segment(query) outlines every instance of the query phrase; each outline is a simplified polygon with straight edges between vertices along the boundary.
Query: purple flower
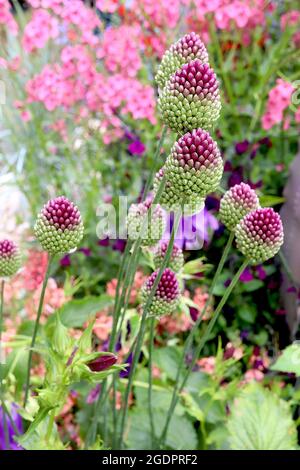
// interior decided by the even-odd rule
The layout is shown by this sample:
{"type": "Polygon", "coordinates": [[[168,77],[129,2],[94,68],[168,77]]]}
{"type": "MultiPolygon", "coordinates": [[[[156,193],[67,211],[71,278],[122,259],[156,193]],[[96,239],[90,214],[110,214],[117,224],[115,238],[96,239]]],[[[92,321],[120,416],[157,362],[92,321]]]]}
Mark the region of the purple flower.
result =
{"type": "Polygon", "coordinates": [[[140,156],[144,153],[146,148],[144,144],[139,140],[135,140],[128,145],[128,150],[132,155],[136,155],[140,156]]]}
{"type": "Polygon", "coordinates": [[[129,376],[131,369],[133,358],[133,356],[132,351],[128,356],[125,362],[127,364],[128,364],[126,368],[120,372],[119,376],[121,377],[119,378],[127,378],[129,376]]]}
{"type": "Polygon", "coordinates": [[[113,250],[117,251],[124,252],[126,244],[126,240],[123,240],[120,239],[116,240],[112,247],[113,249],[113,250]]]}
{"type": "MultiPolygon", "coordinates": [[[[187,250],[195,250],[203,247],[203,243],[210,243],[213,233],[219,229],[219,223],[212,213],[205,208],[198,213],[191,216],[183,216],[180,223],[175,239],[175,243],[181,248],[187,250]]],[[[163,237],[164,240],[169,240],[173,224],[172,222],[169,227],[168,226],[163,237]]]]}
{"type": "Polygon", "coordinates": [[[64,256],[60,259],[60,265],[63,267],[69,267],[71,264],[71,259],[69,254],[68,254],[64,256]]]}
{"type": "Polygon", "coordinates": [[[243,140],[245,141],[239,142],[235,145],[235,149],[237,154],[241,155],[246,152],[249,148],[249,144],[250,145],[248,140],[243,140]]]}
{"type": "Polygon", "coordinates": [[[106,247],[109,246],[110,242],[109,237],[104,238],[106,239],[100,240],[96,243],[100,246],[106,247]]]}
{"type": "Polygon", "coordinates": [[[240,277],[240,281],[244,283],[247,283],[253,280],[254,278],[252,274],[250,269],[248,268],[246,268],[242,273],[240,277]]]}
{"type": "Polygon", "coordinates": [[[13,403],[10,408],[10,414],[12,419],[15,425],[13,426],[9,418],[6,413],[3,413],[3,409],[0,405],[0,450],[22,450],[21,446],[15,442],[14,437],[17,435],[14,429],[14,426],[20,436],[23,432],[23,427],[22,420],[20,416],[17,411],[19,407],[13,403]],[[5,418],[7,431],[7,437],[5,431],[4,420],[5,418]]]}
{"type": "Polygon", "coordinates": [[[87,397],[87,403],[90,404],[94,403],[98,398],[99,394],[101,390],[101,384],[97,384],[95,388],[92,389],[89,393],[87,397]]]}
{"type": "Polygon", "coordinates": [[[260,265],[258,266],[256,266],[255,269],[259,279],[263,281],[266,278],[267,274],[264,268],[260,265]]]}
{"type": "Polygon", "coordinates": [[[85,256],[89,257],[91,254],[91,250],[87,247],[83,247],[78,250],[83,253],[85,256]]]}

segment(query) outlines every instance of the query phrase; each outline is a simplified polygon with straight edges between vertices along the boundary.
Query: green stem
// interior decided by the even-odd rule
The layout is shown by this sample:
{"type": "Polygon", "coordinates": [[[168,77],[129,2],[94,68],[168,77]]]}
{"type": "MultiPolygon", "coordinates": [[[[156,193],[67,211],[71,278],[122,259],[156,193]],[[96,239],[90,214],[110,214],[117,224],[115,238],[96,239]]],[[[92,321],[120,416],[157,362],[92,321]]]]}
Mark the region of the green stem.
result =
{"type": "Polygon", "coordinates": [[[199,315],[193,327],[190,331],[185,343],[183,353],[182,353],[178,367],[170,405],[167,415],[167,427],[169,423],[168,420],[170,420],[169,415],[170,411],[173,407],[178,393],[180,378],[186,355],[192,343],[195,334],[199,329],[200,324],[204,316],[211,301],[214,289],[217,283],[220,274],[223,269],[224,265],[226,261],[233,242],[234,236],[234,232],[230,232],[230,236],[229,237],[221,258],[214,276],[212,281],[206,302],[202,311],[199,315]]]}
{"type": "Polygon", "coordinates": [[[155,433],[154,421],[152,403],[152,384],[153,376],[152,365],[154,340],[155,324],[155,317],[150,318],[150,325],[149,348],[149,353],[148,368],[149,376],[148,399],[148,403],[149,417],[151,432],[151,448],[153,449],[154,445],[155,433]]]}
{"type": "Polygon", "coordinates": [[[158,143],[154,157],[154,162],[151,169],[148,179],[143,192],[143,198],[141,199],[145,200],[149,191],[153,178],[154,174],[156,170],[156,163],[161,152],[162,146],[164,142],[166,136],[167,130],[167,126],[164,125],[162,131],[160,139],[158,143]]]}
{"type": "Polygon", "coordinates": [[[245,260],[235,275],[230,284],[227,288],[212,317],[196,349],[191,362],[185,375],[181,385],[178,390],[178,393],[172,403],[169,409],[165,426],[161,435],[160,442],[160,446],[163,446],[166,438],[169,424],[174,411],[178,401],[179,395],[183,389],[188,379],[190,374],[193,369],[200,354],[207,341],[218,318],[232,291],[235,286],[239,280],[242,273],[245,269],[249,263],[248,260],[245,260]]]}
{"type": "Polygon", "coordinates": [[[5,445],[8,451],[10,447],[9,442],[9,438],[8,427],[6,419],[6,413],[4,405],[4,387],[3,380],[2,357],[2,334],[4,322],[3,310],[4,306],[4,291],[5,281],[3,278],[1,281],[0,304],[0,389],[1,397],[2,411],[3,427],[5,438],[5,445]]]}
{"type": "Polygon", "coordinates": [[[49,258],[46,273],[43,282],[41,294],[37,313],[37,317],[35,322],[34,329],[30,346],[28,361],[27,370],[26,383],[24,401],[24,407],[26,407],[29,392],[30,384],[30,375],[32,360],[33,352],[39,327],[40,318],[42,313],[43,305],[47,284],[50,274],[52,264],[54,257],[52,254],[49,258]]]}
{"type": "Polygon", "coordinates": [[[53,409],[50,413],[49,419],[47,427],[46,435],[45,440],[47,444],[49,443],[51,436],[54,424],[55,418],[55,409],[53,409]]]}
{"type": "Polygon", "coordinates": [[[134,351],[132,364],[127,385],[123,402],[124,407],[121,420],[120,435],[120,439],[119,446],[122,450],[123,443],[124,431],[128,410],[128,403],[131,389],[136,367],[140,356],[142,346],[145,333],[147,316],[161,278],[164,271],[169,262],[174,244],[175,235],[177,232],[181,216],[181,212],[179,211],[175,214],[175,218],[170,239],[166,253],[161,266],[156,277],[143,311],[140,327],[137,336],[137,342],[136,347],[134,351]]]}
{"type": "MultiPolygon", "coordinates": [[[[142,243],[142,237],[140,236],[135,242],[132,254],[130,255],[129,242],[127,243],[128,247],[128,263],[124,263],[124,267],[122,275],[120,269],[117,287],[117,293],[118,299],[116,300],[113,315],[113,328],[108,349],[114,349],[117,336],[118,338],[117,327],[122,305],[125,312],[127,307],[126,297],[126,293],[130,292],[139,259],[140,250],[142,243]],[[120,286],[125,272],[124,281],[121,292],[121,296],[119,293],[120,286]]],[[[101,406],[105,403],[106,397],[105,393],[106,387],[106,381],[104,381],[102,385],[101,391],[96,402],[91,425],[86,438],[85,449],[90,444],[95,441],[97,429],[97,421],[101,406]]],[[[143,195],[143,201],[145,198],[153,178],[155,164],[159,155],[166,135],[167,127],[164,127],[158,145],[154,158],[153,169],[149,175],[148,178],[143,195]]],[[[164,178],[161,182],[153,201],[153,205],[158,203],[165,184],[164,178]]],[[[144,233],[144,223],[140,233],[144,233]]],[[[146,217],[145,219],[145,224],[148,222],[146,217]]]]}

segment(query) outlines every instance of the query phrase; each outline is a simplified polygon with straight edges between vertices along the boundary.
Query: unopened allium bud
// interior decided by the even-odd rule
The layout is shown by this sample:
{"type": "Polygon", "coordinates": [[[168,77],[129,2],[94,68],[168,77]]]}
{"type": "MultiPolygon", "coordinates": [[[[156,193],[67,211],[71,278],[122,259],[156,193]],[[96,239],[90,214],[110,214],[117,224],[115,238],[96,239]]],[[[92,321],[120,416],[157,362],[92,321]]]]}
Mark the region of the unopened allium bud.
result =
{"type": "MultiPolygon", "coordinates": [[[[184,258],[183,253],[181,248],[174,244],[168,266],[171,270],[175,272],[179,272],[182,268],[184,263],[184,258]]],[[[154,255],[154,261],[155,269],[159,269],[161,266],[166,255],[169,243],[164,241],[155,248],[154,255]]]]}
{"type": "Polygon", "coordinates": [[[219,85],[215,74],[212,68],[208,64],[204,64],[199,60],[194,60],[185,64],[170,78],[160,95],[158,102],[159,108],[163,121],[172,129],[182,135],[186,132],[199,127],[205,129],[209,128],[216,122],[219,117],[221,108],[221,104],[219,92],[219,85]]]}
{"type": "Polygon", "coordinates": [[[91,371],[96,372],[100,372],[108,369],[112,367],[117,361],[117,357],[113,354],[102,354],[97,358],[89,362],[87,365],[91,371]]]}
{"type": "Polygon", "coordinates": [[[166,161],[165,165],[166,179],[171,182],[173,190],[181,194],[189,200],[191,198],[204,198],[210,193],[216,190],[222,177],[223,171],[223,162],[217,144],[207,132],[199,128],[187,133],[178,140],[174,145],[166,161]]]}
{"type": "MultiPolygon", "coordinates": [[[[197,213],[201,211],[204,207],[205,199],[197,194],[191,194],[187,195],[174,186],[171,180],[165,179],[165,184],[164,189],[160,197],[160,204],[165,210],[170,211],[175,211],[175,212],[179,210],[183,212],[183,215],[189,216],[197,213]]],[[[156,193],[164,176],[166,172],[164,167],[157,172],[154,181],[154,192],[156,193]]]]}
{"type": "Polygon", "coordinates": [[[129,239],[135,240],[141,237],[143,246],[153,246],[161,239],[165,230],[165,219],[163,211],[159,204],[153,205],[153,198],[151,197],[138,204],[132,204],[129,210],[127,220],[128,235],[129,239]]]}
{"type": "Polygon", "coordinates": [[[51,200],[45,205],[38,216],[34,229],[36,237],[40,242],[43,248],[50,254],[62,254],[76,249],[83,236],[84,229],[79,210],[74,204],[65,197],[61,196],[51,200]]]}
{"type": "Polygon", "coordinates": [[[17,246],[14,242],[10,240],[5,239],[0,241],[0,277],[12,276],[17,272],[20,267],[21,263],[21,258],[19,250],[17,246]]]}
{"type": "Polygon", "coordinates": [[[208,54],[205,46],[198,35],[194,31],[184,36],[171,46],[169,50],[167,50],[162,58],[157,74],[155,78],[160,89],[163,89],[167,82],[176,71],[183,65],[190,62],[192,60],[198,59],[203,63],[208,63],[208,54]]]}
{"type": "Polygon", "coordinates": [[[259,208],[259,200],[256,193],[249,185],[242,182],[234,186],[227,191],[222,198],[220,204],[220,218],[223,224],[230,230],[234,230],[237,225],[245,215],[254,210],[259,208]]]}
{"type": "MultiPolygon", "coordinates": [[[[180,293],[179,284],[176,275],[173,271],[168,268],[166,268],[163,273],[158,285],[150,307],[148,311],[148,316],[160,316],[172,313],[176,308],[179,302],[180,297],[180,293]]],[[[152,288],[159,271],[155,271],[146,281],[143,286],[141,291],[142,303],[143,307],[145,307],[150,294],[152,288]]]]}
{"type": "Polygon", "coordinates": [[[249,260],[250,264],[259,264],[275,256],[283,243],[284,236],[282,222],[280,216],[271,208],[259,208],[247,214],[240,222],[237,226],[235,231],[237,244],[238,249],[242,252],[245,257],[249,260]]]}

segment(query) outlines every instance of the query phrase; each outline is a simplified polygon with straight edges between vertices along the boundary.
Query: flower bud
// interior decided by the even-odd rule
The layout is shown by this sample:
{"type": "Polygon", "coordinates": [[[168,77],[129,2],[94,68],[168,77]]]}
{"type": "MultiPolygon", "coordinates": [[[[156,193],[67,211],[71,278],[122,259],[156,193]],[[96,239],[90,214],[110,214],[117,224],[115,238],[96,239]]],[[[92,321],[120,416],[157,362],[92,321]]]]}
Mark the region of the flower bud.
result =
{"type": "Polygon", "coordinates": [[[176,71],[167,83],[160,95],[158,101],[159,110],[163,121],[173,130],[181,135],[188,131],[198,128],[209,129],[218,119],[220,114],[221,106],[219,91],[219,84],[212,68],[208,64],[204,64],[199,60],[193,60],[176,71]]]}
{"type": "Polygon", "coordinates": [[[129,210],[127,220],[128,236],[130,240],[135,240],[141,237],[143,246],[154,246],[162,237],[165,230],[165,219],[163,211],[159,204],[152,206],[153,198],[151,197],[138,204],[132,204],[129,210]]]}
{"type": "Polygon", "coordinates": [[[250,264],[259,264],[275,256],[283,243],[284,236],[282,222],[279,214],[275,212],[272,208],[260,208],[247,214],[240,222],[237,226],[235,231],[237,244],[237,247],[249,261],[250,264]]]}
{"type": "MultiPolygon", "coordinates": [[[[167,267],[168,267],[174,272],[179,272],[183,268],[184,260],[183,253],[180,247],[174,244],[169,262],[167,267]]],[[[169,243],[164,241],[155,248],[154,255],[154,261],[155,269],[159,269],[161,266],[166,255],[169,243]]]]}
{"type": "Polygon", "coordinates": [[[79,210],[74,204],[65,197],[61,196],[51,200],[45,205],[38,216],[34,229],[35,234],[45,251],[51,254],[60,254],[69,252],[76,249],[83,236],[84,229],[79,210]]]}
{"type": "Polygon", "coordinates": [[[233,231],[237,225],[245,215],[254,210],[259,208],[259,200],[256,193],[249,185],[242,182],[234,186],[227,191],[222,198],[220,204],[220,220],[228,229],[233,231]]]}
{"type": "Polygon", "coordinates": [[[110,368],[117,362],[117,356],[116,356],[112,354],[101,354],[99,357],[89,362],[87,365],[92,372],[101,372],[110,368]]]}
{"type": "MultiPolygon", "coordinates": [[[[153,298],[148,312],[148,316],[155,316],[159,317],[163,315],[172,313],[178,305],[180,297],[180,293],[179,284],[175,273],[168,268],[166,268],[159,282],[153,298]]],[[[159,271],[155,271],[146,281],[143,286],[141,291],[142,303],[144,309],[159,271]]]]}
{"type": "Polygon", "coordinates": [[[155,79],[160,89],[163,89],[167,82],[176,71],[181,68],[181,66],[195,59],[199,59],[203,63],[208,63],[208,54],[205,46],[198,35],[193,32],[185,35],[170,47],[170,49],[166,51],[162,59],[155,79]]]}
{"type": "Polygon", "coordinates": [[[14,242],[10,240],[5,239],[0,241],[0,277],[12,276],[17,272],[20,267],[21,263],[21,258],[18,247],[14,242]]]}

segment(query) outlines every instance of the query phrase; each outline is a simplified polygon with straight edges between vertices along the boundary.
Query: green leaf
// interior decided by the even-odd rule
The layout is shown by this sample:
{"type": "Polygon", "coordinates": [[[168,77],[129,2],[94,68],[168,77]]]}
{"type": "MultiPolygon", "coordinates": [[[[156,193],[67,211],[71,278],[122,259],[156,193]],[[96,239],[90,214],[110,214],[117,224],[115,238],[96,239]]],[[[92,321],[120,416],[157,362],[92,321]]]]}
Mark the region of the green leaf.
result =
{"type": "Polygon", "coordinates": [[[92,317],[99,311],[112,305],[114,300],[109,296],[104,294],[98,297],[89,296],[82,299],[78,299],[72,300],[68,302],[61,307],[58,312],[60,317],[61,322],[67,327],[82,327],[86,321],[87,321],[92,317]]]}
{"type": "Polygon", "coordinates": [[[258,199],[260,199],[260,203],[262,207],[268,207],[273,206],[284,203],[285,202],[285,198],[276,196],[268,195],[263,195],[258,199]]]}
{"type": "Polygon", "coordinates": [[[243,284],[243,290],[247,292],[252,292],[261,288],[265,285],[264,284],[261,280],[255,279],[243,284]]]}
{"type": "Polygon", "coordinates": [[[231,449],[238,450],[297,450],[297,437],[296,426],[292,419],[289,405],[269,390],[265,389],[259,384],[255,383],[251,383],[243,389],[232,408],[231,415],[228,420],[227,427],[229,434],[229,444],[231,449]]]}
{"type": "MultiPolygon", "coordinates": [[[[166,447],[177,450],[193,450],[197,448],[197,435],[192,423],[186,417],[174,415],[171,419],[166,441],[166,447]]],[[[126,443],[129,448],[137,450],[140,449],[151,449],[151,436],[149,418],[148,414],[143,406],[143,408],[135,408],[135,410],[130,413],[128,422],[129,426],[128,433],[126,431],[126,443]]],[[[166,417],[162,410],[154,410],[153,414],[155,431],[156,437],[160,434],[164,425],[166,417]]]]}
{"type": "Polygon", "coordinates": [[[166,373],[167,376],[175,381],[179,362],[181,357],[181,353],[177,348],[173,347],[167,347],[165,348],[155,350],[153,359],[155,364],[166,373]]]}
{"type": "Polygon", "coordinates": [[[276,361],[270,368],[271,370],[290,373],[294,373],[298,376],[300,376],[300,344],[294,343],[286,348],[276,361]]]}

